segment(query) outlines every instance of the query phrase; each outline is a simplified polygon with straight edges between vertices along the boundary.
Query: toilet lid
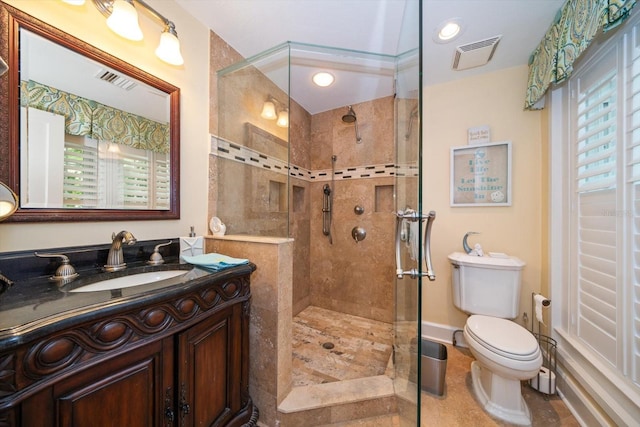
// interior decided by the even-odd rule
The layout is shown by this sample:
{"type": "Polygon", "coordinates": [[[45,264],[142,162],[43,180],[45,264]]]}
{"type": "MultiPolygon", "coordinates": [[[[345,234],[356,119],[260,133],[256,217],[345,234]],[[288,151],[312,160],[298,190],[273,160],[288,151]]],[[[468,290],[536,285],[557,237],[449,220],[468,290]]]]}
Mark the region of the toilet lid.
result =
{"type": "Polygon", "coordinates": [[[496,353],[506,357],[518,360],[531,360],[536,358],[540,350],[538,343],[533,335],[526,329],[512,321],[505,319],[481,315],[473,315],[468,318],[465,327],[468,333],[480,344],[496,353]]]}

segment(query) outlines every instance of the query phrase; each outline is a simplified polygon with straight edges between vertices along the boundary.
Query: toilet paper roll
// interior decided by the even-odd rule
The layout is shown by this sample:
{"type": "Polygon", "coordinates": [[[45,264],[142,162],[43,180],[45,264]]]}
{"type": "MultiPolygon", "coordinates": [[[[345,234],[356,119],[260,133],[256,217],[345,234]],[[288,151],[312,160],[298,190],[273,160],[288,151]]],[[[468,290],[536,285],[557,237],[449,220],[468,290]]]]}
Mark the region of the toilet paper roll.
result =
{"type": "Polygon", "coordinates": [[[544,296],[540,294],[535,294],[534,297],[535,309],[535,313],[537,321],[543,324],[544,324],[542,311],[543,307],[548,307],[550,304],[550,300],[544,296]]]}
{"type": "Polygon", "coordinates": [[[539,373],[529,381],[532,388],[541,392],[545,394],[555,394],[556,388],[556,374],[545,367],[541,367],[539,373]]]}

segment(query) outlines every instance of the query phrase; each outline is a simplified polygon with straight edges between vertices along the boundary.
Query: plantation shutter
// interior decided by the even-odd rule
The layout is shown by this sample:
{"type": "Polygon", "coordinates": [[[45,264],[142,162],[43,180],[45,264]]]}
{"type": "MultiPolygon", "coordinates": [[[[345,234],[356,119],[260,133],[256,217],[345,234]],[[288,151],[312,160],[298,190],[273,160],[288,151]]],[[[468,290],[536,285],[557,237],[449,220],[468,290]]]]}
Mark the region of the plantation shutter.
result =
{"type": "Polygon", "coordinates": [[[577,309],[573,314],[577,335],[587,346],[600,355],[613,366],[617,366],[620,337],[617,324],[618,296],[617,258],[618,232],[615,212],[617,208],[616,167],[618,104],[616,49],[612,49],[604,59],[581,74],[578,80],[574,107],[576,128],[574,137],[573,158],[575,230],[575,252],[576,275],[574,279],[577,301],[577,309]]]}
{"type": "Polygon", "coordinates": [[[629,283],[630,317],[634,319],[630,324],[631,330],[630,334],[632,343],[629,347],[632,349],[630,365],[630,374],[635,384],[640,384],[640,42],[637,36],[640,31],[637,24],[633,29],[635,37],[630,37],[629,46],[630,71],[626,86],[628,93],[627,98],[629,131],[625,133],[626,142],[624,170],[627,202],[620,213],[626,227],[622,234],[629,236],[628,241],[624,249],[629,255],[627,268],[625,270],[625,282],[629,283]]]}
{"type": "Polygon", "coordinates": [[[103,208],[107,206],[123,209],[169,209],[170,179],[169,154],[142,150],[102,141],[98,141],[88,138],[75,138],[68,135],[65,142],[64,169],[64,184],[63,189],[65,207],[78,208],[103,208]]]}
{"type": "Polygon", "coordinates": [[[148,150],[142,150],[111,143],[111,147],[118,146],[113,150],[109,150],[106,157],[110,159],[110,171],[107,186],[109,190],[109,198],[112,206],[118,206],[124,209],[169,209],[169,154],[155,152],[148,150]]]}
{"type": "Polygon", "coordinates": [[[94,208],[98,206],[99,196],[98,190],[99,184],[98,150],[96,141],[88,139],[82,139],[76,142],[69,141],[67,137],[64,146],[64,166],[63,199],[64,206],[68,208],[94,208]]]}
{"type": "MultiPolygon", "coordinates": [[[[631,379],[637,386],[640,382],[640,38],[634,36],[627,38],[627,43],[615,43],[600,55],[598,60],[576,73],[575,116],[575,129],[573,150],[574,206],[575,255],[576,273],[572,281],[576,299],[576,309],[572,311],[576,334],[584,344],[616,370],[631,379]]],[[[632,31],[638,35],[637,23],[632,31]]]]}
{"type": "Polygon", "coordinates": [[[162,153],[154,152],[154,160],[155,166],[153,170],[155,175],[153,181],[155,184],[155,195],[153,199],[156,201],[156,209],[170,209],[170,182],[169,153],[162,153]]]}
{"type": "Polygon", "coordinates": [[[138,153],[128,152],[130,150],[122,150],[121,162],[122,168],[122,205],[126,208],[137,209],[149,207],[149,194],[152,183],[151,165],[148,153],[142,152],[138,153]]]}

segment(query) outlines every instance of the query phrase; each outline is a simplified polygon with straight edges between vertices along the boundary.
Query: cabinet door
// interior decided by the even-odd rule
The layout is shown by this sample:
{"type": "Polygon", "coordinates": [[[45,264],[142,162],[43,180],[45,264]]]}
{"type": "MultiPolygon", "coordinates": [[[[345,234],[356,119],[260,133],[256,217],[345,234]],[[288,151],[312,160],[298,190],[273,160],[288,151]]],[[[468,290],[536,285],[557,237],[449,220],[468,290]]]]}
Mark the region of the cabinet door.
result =
{"type": "Polygon", "coordinates": [[[172,339],[166,339],[142,347],[95,366],[58,383],[54,388],[55,412],[59,427],[105,427],[109,426],[118,427],[128,426],[133,427],[169,426],[173,424],[171,415],[174,393],[172,389],[173,356],[172,339]]]}
{"type": "Polygon", "coordinates": [[[241,377],[241,305],[237,304],[220,311],[179,335],[179,382],[176,386],[178,393],[178,426],[223,426],[240,409],[241,377]]]}

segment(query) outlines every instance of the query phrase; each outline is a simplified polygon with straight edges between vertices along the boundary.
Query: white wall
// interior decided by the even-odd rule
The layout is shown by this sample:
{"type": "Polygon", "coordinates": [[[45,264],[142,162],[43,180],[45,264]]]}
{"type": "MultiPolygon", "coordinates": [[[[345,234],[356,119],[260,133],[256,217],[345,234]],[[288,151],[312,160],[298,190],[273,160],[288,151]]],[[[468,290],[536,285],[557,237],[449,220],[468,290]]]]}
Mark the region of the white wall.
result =
{"type": "Polygon", "coordinates": [[[89,0],[81,7],[72,6],[57,0],[5,0],[6,3],[24,11],[37,18],[44,21],[180,88],[181,92],[181,219],[168,221],[146,221],[51,223],[0,223],[0,252],[93,244],[110,243],[112,233],[125,229],[131,231],[138,240],[157,239],[187,235],[190,225],[195,226],[196,233],[203,234],[207,233],[207,189],[208,185],[209,117],[209,30],[174,2],[164,0],[146,0],[149,5],[175,23],[181,45],[185,64],[180,67],[171,66],[159,60],[154,54],[162,26],[144,12],[139,12],[141,26],[145,37],[142,42],[131,42],[116,35],[106,26],[105,19],[89,0]]]}

